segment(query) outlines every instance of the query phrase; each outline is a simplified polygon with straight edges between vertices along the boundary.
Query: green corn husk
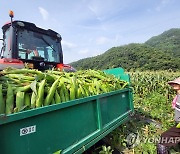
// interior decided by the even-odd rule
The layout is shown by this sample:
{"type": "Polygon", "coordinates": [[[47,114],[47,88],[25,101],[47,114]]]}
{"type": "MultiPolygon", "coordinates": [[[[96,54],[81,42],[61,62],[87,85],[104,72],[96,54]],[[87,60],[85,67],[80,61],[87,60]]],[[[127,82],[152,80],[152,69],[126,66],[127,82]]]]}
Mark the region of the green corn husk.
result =
{"type": "Polygon", "coordinates": [[[61,102],[65,102],[66,101],[65,96],[65,92],[63,88],[61,86],[60,89],[60,94],[61,102]]]}
{"type": "Polygon", "coordinates": [[[70,100],[69,91],[65,85],[62,85],[63,90],[65,95],[65,101],[69,101],[70,100]]]}
{"type": "Polygon", "coordinates": [[[59,95],[57,90],[56,89],[55,96],[55,102],[56,104],[61,103],[61,99],[59,95]]]}
{"type": "Polygon", "coordinates": [[[57,79],[56,80],[52,85],[48,94],[45,99],[44,105],[46,106],[50,104],[51,103],[55,93],[59,80],[59,78],[57,79]]]}
{"type": "Polygon", "coordinates": [[[25,93],[25,97],[24,100],[25,106],[27,106],[28,110],[30,108],[31,104],[31,99],[29,93],[25,93]]]}
{"type": "Polygon", "coordinates": [[[16,93],[16,106],[18,111],[21,111],[24,107],[25,104],[24,101],[25,96],[24,98],[25,94],[26,93],[19,91],[16,93]]]}
{"type": "Polygon", "coordinates": [[[5,112],[5,102],[3,97],[2,84],[0,84],[0,114],[4,114],[5,112]]]}
{"type": "Polygon", "coordinates": [[[29,69],[9,69],[11,70],[5,69],[7,70],[3,70],[2,73],[3,74],[42,74],[42,72],[37,70],[29,69]]]}
{"type": "Polygon", "coordinates": [[[36,107],[41,107],[43,103],[44,97],[44,89],[46,82],[46,80],[42,80],[40,84],[39,83],[38,96],[36,103],[36,107]]]}
{"type": "Polygon", "coordinates": [[[14,90],[15,95],[18,91],[25,92],[29,91],[31,87],[29,86],[31,85],[27,85],[23,87],[19,87],[14,90]]]}
{"type": "Polygon", "coordinates": [[[51,103],[49,104],[53,104],[51,105],[56,104],[55,101],[55,99],[53,98],[51,103]]]}
{"type": "Polygon", "coordinates": [[[6,98],[6,114],[10,114],[13,113],[14,105],[14,95],[12,87],[8,82],[8,86],[6,98]]]}
{"type": "Polygon", "coordinates": [[[31,108],[35,108],[36,104],[36,100],[37,96],[33,90],[31,97],[31,108]]]}

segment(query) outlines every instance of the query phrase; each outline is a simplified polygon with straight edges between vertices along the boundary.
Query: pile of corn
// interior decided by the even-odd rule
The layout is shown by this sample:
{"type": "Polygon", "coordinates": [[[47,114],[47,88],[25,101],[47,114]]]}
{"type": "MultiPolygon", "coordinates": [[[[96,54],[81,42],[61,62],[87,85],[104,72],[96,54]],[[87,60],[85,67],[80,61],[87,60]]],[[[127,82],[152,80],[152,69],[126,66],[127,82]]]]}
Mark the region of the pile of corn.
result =
{"type": "Polygon", "coordinates": [[[49,105],[54,104],[65,102],[72,100],[99,94],[125,88],[129,84],[126,82],[118,79],[111,75],[108,75],[101,71],[90,70],[74,72],[69,73],[50,70],[43,72],[37,70],[25,69],[13,69],[9,68],[0,72],[0,114],[10,114],[25,110],[27,110],[49,105]]]}

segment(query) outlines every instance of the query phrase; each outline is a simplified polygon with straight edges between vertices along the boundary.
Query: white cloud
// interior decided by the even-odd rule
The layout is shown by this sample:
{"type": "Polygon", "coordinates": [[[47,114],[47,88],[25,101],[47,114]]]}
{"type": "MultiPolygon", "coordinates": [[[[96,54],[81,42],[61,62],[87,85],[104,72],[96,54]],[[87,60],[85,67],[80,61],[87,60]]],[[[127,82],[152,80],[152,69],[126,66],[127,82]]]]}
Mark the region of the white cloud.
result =
{"type": "Polygon", "coordinates": [[[111,40],[106,37],[102,37],[104,36],[100,37],[96,39],[96,44],[100,45],[108,43],[108,42],[111,40]]]}
{"type": "Polygon", "coordinates": [[[45,9],[41,7],[38,7],[39,11],[42,16],[43,20],[48,20],[49,16],[49,12],[45,9]]]}

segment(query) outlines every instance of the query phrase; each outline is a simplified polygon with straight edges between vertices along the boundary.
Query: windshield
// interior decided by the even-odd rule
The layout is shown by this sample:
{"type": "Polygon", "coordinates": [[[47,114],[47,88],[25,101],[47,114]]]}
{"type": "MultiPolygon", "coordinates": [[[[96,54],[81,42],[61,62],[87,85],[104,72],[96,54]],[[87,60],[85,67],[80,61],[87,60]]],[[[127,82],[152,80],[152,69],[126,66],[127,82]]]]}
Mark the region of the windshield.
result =
{"type": "Polygon", "coordinates": [[[60,53],[59,55],[60,47],[60,42],[58,39],[50,37],[50,36],[42,34],[37,33],[32,31],[25,30],[20,29],[19,31],[18,29],[17,42],[19,54],[20,55],[18,55],[20,59],[27,59],[32,60],[34,56],[35,57],[38,57],[44,60],[44,61],[53,62],[60,62],[60,53]]]}

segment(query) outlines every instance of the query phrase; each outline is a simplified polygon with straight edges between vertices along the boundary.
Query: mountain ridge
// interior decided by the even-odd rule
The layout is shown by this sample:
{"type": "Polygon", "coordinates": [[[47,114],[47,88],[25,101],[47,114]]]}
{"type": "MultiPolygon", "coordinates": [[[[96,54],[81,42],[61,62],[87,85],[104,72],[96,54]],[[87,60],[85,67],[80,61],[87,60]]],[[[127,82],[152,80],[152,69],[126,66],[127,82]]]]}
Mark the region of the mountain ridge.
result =
{"type": "Polygon", "coordinates": [[[180,28],[175,28],[168,30],[157,36],[152,37],[144,43],[130,43],[130,44],[111,48],[102,54],[97,56],[87,58],[76,61],[71,63],[72,66],[79,70],[80,69],[105,69],[117,67],[122,67],[126,69],[127,70],[135,69],[144,70],[168,70],[170,69],[175,70],[180,69],[180,28]]]}

